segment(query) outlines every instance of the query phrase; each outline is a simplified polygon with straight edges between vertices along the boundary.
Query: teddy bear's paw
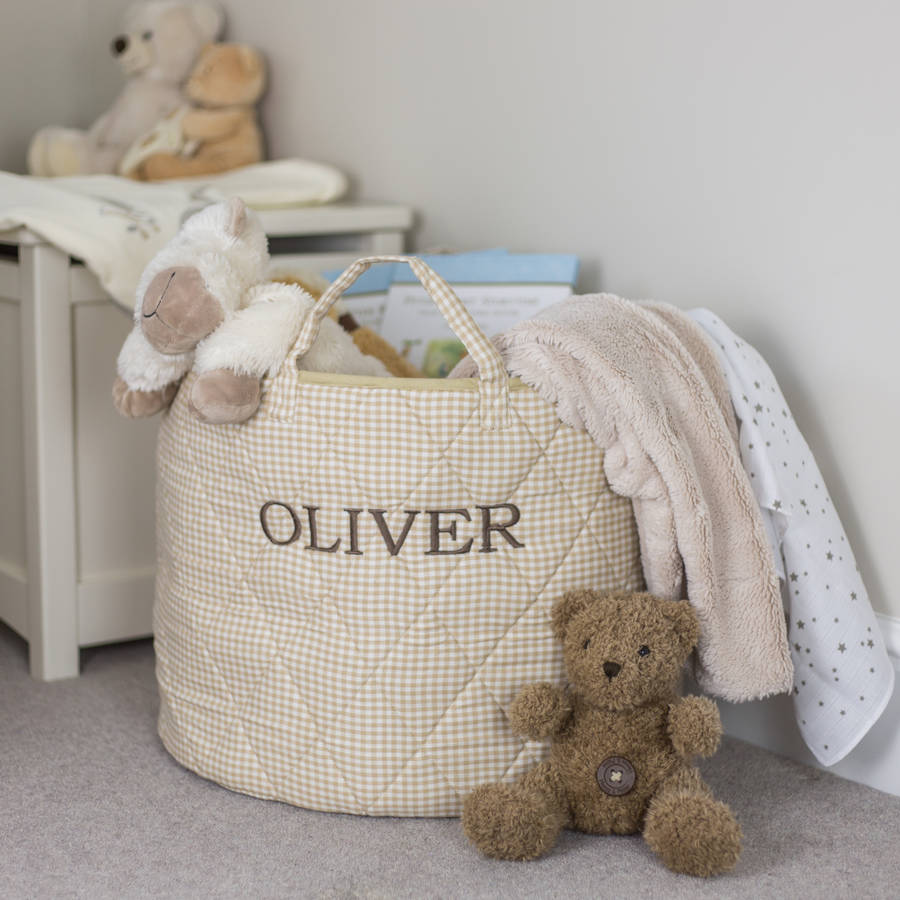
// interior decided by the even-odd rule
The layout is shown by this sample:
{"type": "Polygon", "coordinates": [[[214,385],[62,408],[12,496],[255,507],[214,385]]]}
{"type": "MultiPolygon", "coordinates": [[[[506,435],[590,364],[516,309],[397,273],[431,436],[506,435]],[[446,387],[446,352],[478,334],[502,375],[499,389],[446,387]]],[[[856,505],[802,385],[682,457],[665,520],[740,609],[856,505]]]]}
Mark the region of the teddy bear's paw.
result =
{"type": "Polygon", "coordinates": [[[247,420],[255,413],[259,406],[261,394],[259,378],[249,375],[240,375],[226,369],[217,369],[199,375],[192,386],[189,398],[190,409],[200,420],[208,424],[236,424],[247,420]]]}
{"type": "Polygon", "coordinates": [[[142,391],[129,389],[123,378],[117,377],[113,385],[112,393],[114,406],[121,415],[130,418],[140,418],[152,416],[170,405],[178,389],[178,383],[173,383],[154,391],[142,391]]]}
{"type": "Polygon", "coordinates": [[[199,270],[192,266],[175,266],[164,269],[151,280],[143,297],[141,308],[141,328],[148,342],[161,353],[170,355],[188,352],[218,327],[224,319],[222,306],[218,299],[207,290],[204,279],[199,270]]]}
{"type": "Polygon", "coordinates": [[[463,804],[462,823],[464,833],[486,856],[506,860],[528,860],[540,857],[552,848],[565,821],[563,812],[555,808],[548,797],[536,791],[530,792],[520,786],[495,783],[483,785],[467,796],[463,804]]]}
{"type": "Polygon", "coordinates": [[[571,707],[563,691],[549,683],[535,683],[523,687],[510,706],[508,712],[511,729],[516,733],[537,740],[552,736],[558,732],[571,712],[571,707]]]}
{"type": "Polygon", "coordinates": [[[705,795],[671,792],[654,800],[648,812],[643,831],[646,842],[669,868],[680,873],[705,877],[729,871],[737,862],[741,852],[741,829],[728,806],[705,795]]]}
{"type": "Polygon", "coordinates": [[[696,754],[709,757],[717,751],[722,732],[722,728],[718,708],[712,700],[704,697],[690,696],[677,701],[670,705],[668,726],[669,734],[676,752],[684,756],[696,754]]]}

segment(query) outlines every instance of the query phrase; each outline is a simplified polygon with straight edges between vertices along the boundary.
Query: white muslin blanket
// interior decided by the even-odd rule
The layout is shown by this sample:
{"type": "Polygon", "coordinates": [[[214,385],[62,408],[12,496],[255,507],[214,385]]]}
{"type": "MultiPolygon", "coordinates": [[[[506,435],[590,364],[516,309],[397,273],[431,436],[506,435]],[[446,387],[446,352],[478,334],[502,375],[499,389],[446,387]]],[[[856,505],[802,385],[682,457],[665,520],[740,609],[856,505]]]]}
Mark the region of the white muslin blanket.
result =
{"type": "Polygon", "coordinates": [[[809,446],[801,434],[775,378],[762,356],[707,309],[695,309],[687,313],[708,332],[727,379],[734,408],[740,423],[740,453],[759,504],[769,522],[768,531],[781,564],[790,613],[789,636],[795,671],[793,698],[798,727],[811,751],[823,765],[832,766],[849,753],[878,719],[891,697],[895,673],[846,534],[809,446]]]}
{"type": "MultiPolygon", "coordinates": [[[[649,591],[675,599],[685,594],[696,610],[702,628],[694,672],[700,685],[714,695],[737,702],[791,690],[792,668],[777,574],[757,503],[738,454],[736,431],[722,375],[699,327],[677,309],[660,304],[640,305],[608,294],[574,297],[553,306],[494,339],[509,369],[554,405],[563,422],[588,433],[605,452],[605,473],[613,490],[632,499],[641,544],[642,564],[649,591]]],[[[472,362],[466,357],[450,377],[472,375],[472,362]]]]}
{"type": "Polygon", "coordinates": [[[298,159],[286,159],[258,164],[207,177],[145,183],[110,175],[94,175],[53,178],[37,178],[0,172],[0,231],[25,226],[60,249],[84,261],[110,295],[130,311],[134,306],[134,289],[147,262],[174,236],[185,219],[207,205],[237,196],[256,209],[313,205],[335,201],[347,191],[346,177],[332,167],[298,159]]]}

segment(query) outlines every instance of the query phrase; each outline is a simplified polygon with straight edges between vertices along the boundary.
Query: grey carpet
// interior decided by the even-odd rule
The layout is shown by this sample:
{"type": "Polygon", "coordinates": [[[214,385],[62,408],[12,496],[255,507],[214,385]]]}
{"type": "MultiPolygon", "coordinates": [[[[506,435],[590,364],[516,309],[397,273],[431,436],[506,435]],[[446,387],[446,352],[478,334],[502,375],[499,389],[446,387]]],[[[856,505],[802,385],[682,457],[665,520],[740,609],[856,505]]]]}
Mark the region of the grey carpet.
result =
{"type": "Polygon", "coordinates": [[[457,820],[370,819],[312,812],[232,793],[181,768],[164,751],[155,733],[156,696],[151,643],[143,641],[82,651],[82,678],[43,685],[28,678],[26,644],[0,625],[0,895],[4,898],[203,898],[207,897],[444,898],[673,898],[692,897],[737,898],[900,898],[900,800],[731,740],[702,769],[718,796],[732,805],[745,831],[745,852],[734,873],[705,882],[667,872],[637,837],[596,837],[567,832],[551,855],[534,863],[500,863],[480,858],[464,839],[457,820]]]}

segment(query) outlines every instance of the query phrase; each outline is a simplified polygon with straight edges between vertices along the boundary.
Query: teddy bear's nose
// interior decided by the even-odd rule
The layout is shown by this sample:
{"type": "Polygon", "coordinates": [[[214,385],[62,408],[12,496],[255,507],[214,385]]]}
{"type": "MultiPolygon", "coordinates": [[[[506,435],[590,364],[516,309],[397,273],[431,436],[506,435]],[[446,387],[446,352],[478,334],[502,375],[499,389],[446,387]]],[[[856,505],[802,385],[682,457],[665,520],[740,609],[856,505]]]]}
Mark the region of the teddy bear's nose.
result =
{"type": "Polygon", "coordinates": [[[621,665],[612,661],[606,661],[603,665],[603,671],[610,680],[618,675],[621,669],[621,665]]]}
{"type": "Polygon", "coordinates": [[[119,35],[112,42],[111,48],[114,55],[119,55],[124,52],[128,45],[128,40],[126,36],[119,35]]]}

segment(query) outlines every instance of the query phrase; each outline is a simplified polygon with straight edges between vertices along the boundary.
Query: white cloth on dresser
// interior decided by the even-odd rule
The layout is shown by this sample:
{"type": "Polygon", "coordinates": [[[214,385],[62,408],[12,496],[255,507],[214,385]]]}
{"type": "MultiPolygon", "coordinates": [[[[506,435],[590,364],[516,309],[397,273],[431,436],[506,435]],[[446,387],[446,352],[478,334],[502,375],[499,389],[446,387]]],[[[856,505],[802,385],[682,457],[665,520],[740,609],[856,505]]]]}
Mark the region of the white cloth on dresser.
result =
{"type": "MultiPolygon", "coordinates": [[[[604,470],[612,490],[631,499],[639,532],[645,580],[650,591],[675,599],[686,594],[698,614],[702,630],[694,672],[700,685],[716,696],[739,702],[791,690],[792,668],[777,575],[755,498],[737,449],[726,388],[710,388],[722,375],[704,343],[704,332],[678,310],[658,304],[644,306],[607,294],[568,298],[495,338],[508,368],[554,405],[562,421],[587,433],[605,451],[604,470]],[[699,347],[699,359],[691,354],[689,346],[699,347]]],[[[466,357],[450,377],[473,375],[473,363],[466,357]]]]}
{"type": "Polygon", "coordinates": [[[94,175],[40,178],[0,172],[0,230],[9,230],[24,226],[75,258],[81,259],[114,299],[129,310],[133,309],[135,287],[145,266],[176,233],[185,219],[205,206],[237,196],[256,209],[319,204],[337,200],[346,190],[346,178],[332,167],[296,159],[260,163],[208,177],[145,183],[110,175],[94,175]]]}
{"type": "Polygon", "coordinates": [[[833,765],[849,753],[879,718],[892,694],[895,673],[846,535],[809,446],[801,434],[771,370],[757,351],[734,333],[711,311],[697,308],[687,313],[708,332],[727,378],[740,427],[740,452],[758,501],[769,521],[768,529],[783,567],[784,586],[790,610],[789,635],[795,671],[793,697],[799,729],[813,754],[825,766],[833,765]]]}

